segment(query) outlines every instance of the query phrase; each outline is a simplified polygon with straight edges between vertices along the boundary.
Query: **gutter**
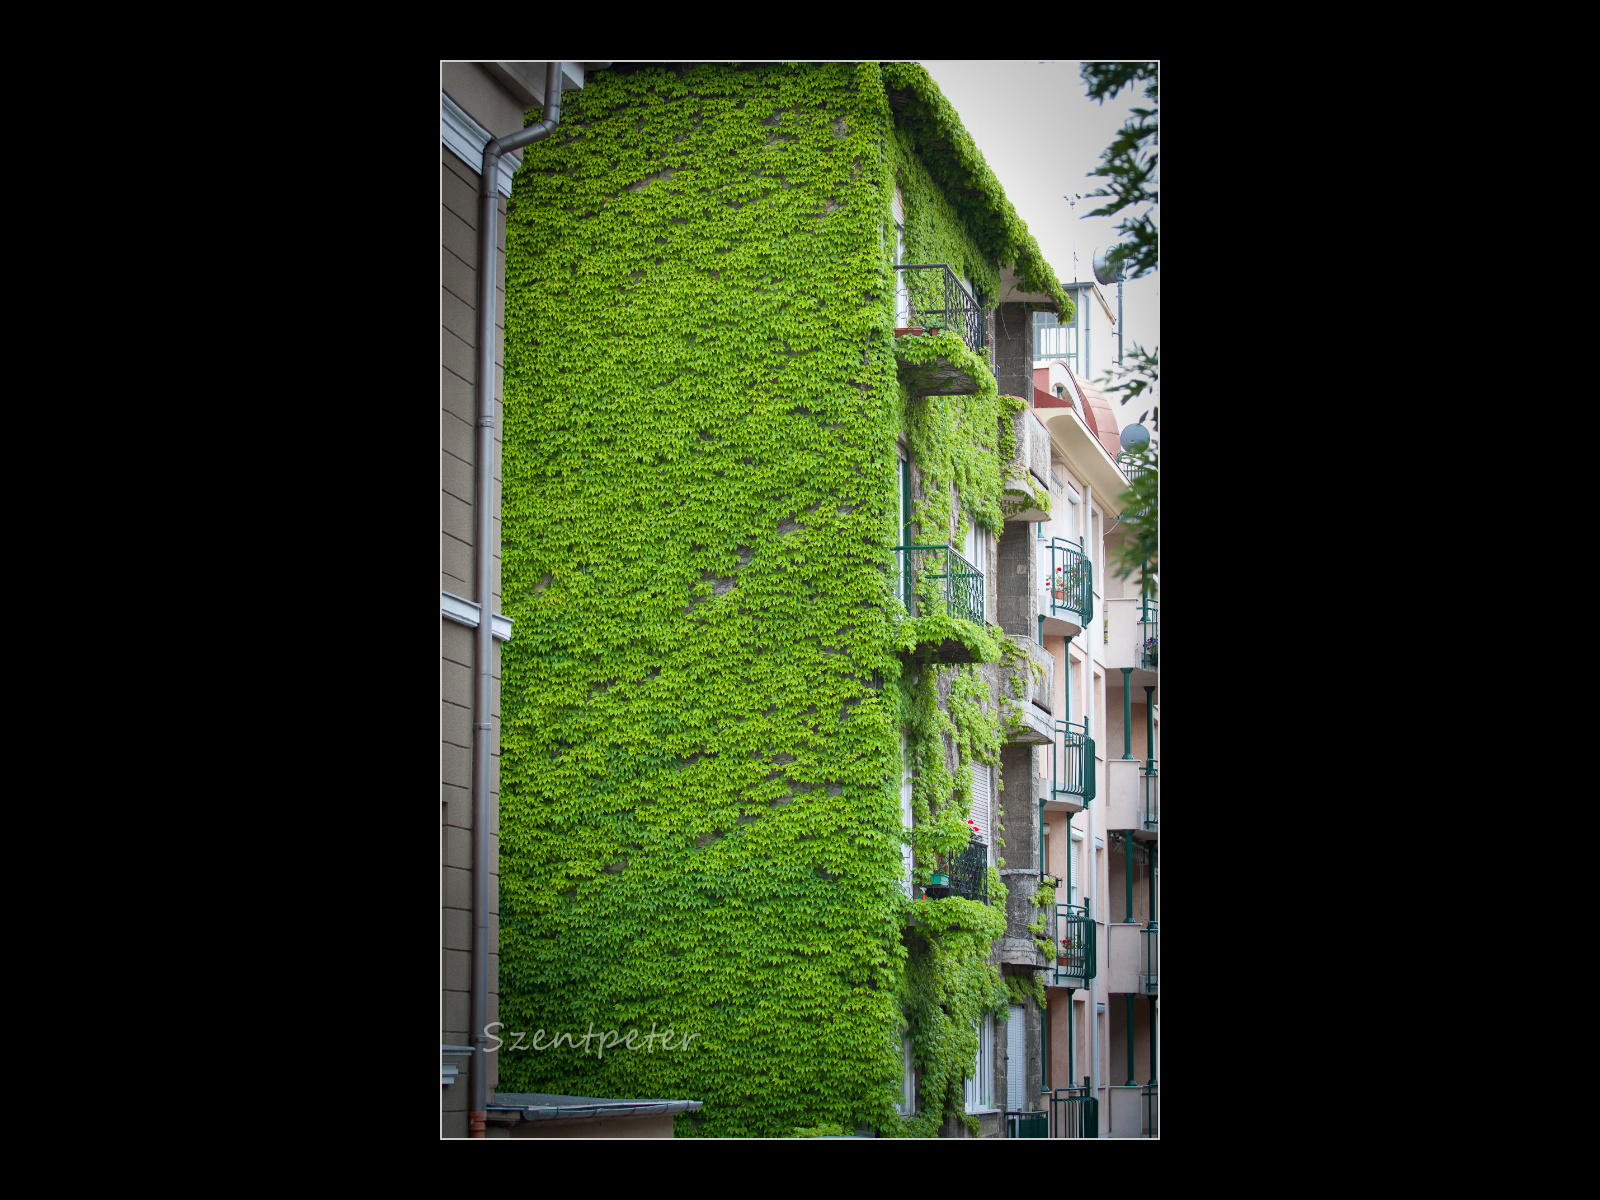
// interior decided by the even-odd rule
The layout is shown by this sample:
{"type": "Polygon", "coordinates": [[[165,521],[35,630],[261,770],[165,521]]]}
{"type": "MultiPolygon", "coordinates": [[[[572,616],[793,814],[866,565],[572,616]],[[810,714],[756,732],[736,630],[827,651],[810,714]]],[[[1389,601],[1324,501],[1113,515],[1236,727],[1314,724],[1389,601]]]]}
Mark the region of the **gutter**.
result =
{"type": "MultiPolygon", "coordinates": [[[[480,179],[477,262],[476,383],[479,404],[475,502],[477,509],[477,594],[481,612],[491,612],[494,562],[492,496],[494,468],[494,332],[498,199],[496,181],[501,156],[548,136],[559,125],[563,64],[550,61],[546,71],[544,120],[516,133],[490,140],[484,147],[480,179]]],[[[473,909],[474,929],[469,1039],[474,1051],[470,1059],[469,1138],[484,1138],[488,1104],[487,1015],[491,859],[490,848],[493,622],[480,619],[476,630],[473,773],[473,909]]]]}

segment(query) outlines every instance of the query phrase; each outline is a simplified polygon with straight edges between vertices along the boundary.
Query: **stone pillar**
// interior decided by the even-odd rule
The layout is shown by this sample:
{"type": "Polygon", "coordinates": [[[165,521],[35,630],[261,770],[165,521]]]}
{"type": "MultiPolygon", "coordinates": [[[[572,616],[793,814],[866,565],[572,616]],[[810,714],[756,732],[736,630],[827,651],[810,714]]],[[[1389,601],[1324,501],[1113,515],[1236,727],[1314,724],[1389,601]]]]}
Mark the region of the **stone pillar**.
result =
{"type": "Polygon", "coordinates": [[[1000,393],[1023,397],[1031,402],[1033,394],[1033,315],[1023,303],[1005,303],[995,308],[995,357],[996,375],[1000,393]]]}
{"type": "Polygon", "coordinates": [[[998,543],[996,582],[998,623],[1005,632],[1015,637],[1024,637],[1038,642],[1038,618],[1042,589],[1033,523],[1020,521],[1005,522],[1004,532],[998,543]]]}

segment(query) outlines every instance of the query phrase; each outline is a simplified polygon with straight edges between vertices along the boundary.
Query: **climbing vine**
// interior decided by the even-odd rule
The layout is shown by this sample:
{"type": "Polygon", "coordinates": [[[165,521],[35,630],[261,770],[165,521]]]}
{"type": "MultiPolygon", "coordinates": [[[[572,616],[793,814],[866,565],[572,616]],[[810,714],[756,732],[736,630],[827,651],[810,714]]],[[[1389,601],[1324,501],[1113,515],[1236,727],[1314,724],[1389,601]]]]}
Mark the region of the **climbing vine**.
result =
{"type": "Polygon", "coordinates": [[[893,284],[882,235],[898,177],[923,246],[965,244],[963,264],[980,288],[996,287],[997,229],[1025,261],[1028,237],[993,218],[978,241],[959,231],[974,205],[915,173],[914,141],[892,111],[878,63],[601,71],[568,97],[556,132],[525,149],[507,225],[502,594],[515,631],[501,658],[500,1034],[674,1030],[670,1044],[499,1051],[500,1090],[700,1099],[703,1110],[677,1118],[679,1135],[812,1135],[866,1124],[888,1133],[929,1135],[953,1107],[977,1050],[973,1022],[1004,1007],[1006,992],[990,951],[1005,926],[1005,888],[991,871],[988,903],[907,896],[900,851],[909,836],[917,880],[966,843],[973,761],[997,763],[1000,715],[975,667],[939,667],[928,648],[955,638],[981,663],[1000,657],[998,632],[952,616],[930,591],[912,619],[893,592],[897,436],[908,438],[925,492],[916,516],[931,540],[960,539],[970,518],[999,532],[1000,461],[1010,455],[1010,405],[981,368],[977,396],[921,397],[914,371],[934,360],[984,367],[953,333],[894,341],[893,284]],[[900,1116],[901,1037],[909,1032],[922,1079],[919,1115],[900,1116]],[[909,760],[916,820],[903,832],[898,787],[909,760]]]}

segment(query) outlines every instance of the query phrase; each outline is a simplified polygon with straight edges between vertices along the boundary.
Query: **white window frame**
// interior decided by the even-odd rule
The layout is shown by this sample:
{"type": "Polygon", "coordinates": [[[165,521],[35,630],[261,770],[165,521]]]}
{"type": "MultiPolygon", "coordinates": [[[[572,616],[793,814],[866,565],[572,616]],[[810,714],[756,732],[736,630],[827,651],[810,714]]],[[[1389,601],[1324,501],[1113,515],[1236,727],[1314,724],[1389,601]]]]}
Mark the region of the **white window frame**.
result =
{"type": "MultiPolygon", "coordinates": [[[[903,769],[900,794],[902,827],[905,831],[914,828],[913,779],[910,767],[907,735],[902,734],[901,741],[903,769]]],[[[902,844],[902,859],[904,883],[909,898],[916,899],[914,864],[914,848],[908,844],[902,844]]]]}
{"type": "Polygon", "coordinates": [[[964,1110],[970,1114],[996,1111],[993,1100],[994,1054],[994,1023],[992,1017],[986,1016],[979,1021],[976,1028],[979,1042],[977,1054],[972,1070],[964,1084],[964,1110]]]}
{"type": "Polygon", "coordinates": [[[903,1117],[915,1116],[917,1102],[916,1075],[913,1054],[913,1039],[907,1030],[901,1034],[901,1049],[903,1070],[902,1081],[902,1097],[896,1107],[903,1117]]]}

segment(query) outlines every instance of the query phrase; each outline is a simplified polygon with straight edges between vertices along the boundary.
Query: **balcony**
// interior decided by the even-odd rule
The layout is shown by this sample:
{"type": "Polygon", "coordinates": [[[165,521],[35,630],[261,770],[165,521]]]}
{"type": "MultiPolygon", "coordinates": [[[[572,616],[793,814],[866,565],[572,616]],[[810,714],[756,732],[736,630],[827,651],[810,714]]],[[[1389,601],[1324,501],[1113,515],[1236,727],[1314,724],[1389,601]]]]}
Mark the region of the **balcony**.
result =
{"type": "Polygon", "coordinates": [[[943,601],[950,616],[968,620],[980,626],[985,625],[984,573],[948,545],[938,544],[896,545],[896,591],[912,617],[923,615],[928,591],[919,585],[922,580],[933,581],[932,593],[943,601]]]}
{"type": "MultiPolygon", "coordinates": [[[[988,846],[974,839],[963,851],[948,862],[949,888],[947,894],[987,904],[988,846]]],[[[937,889],[930,887],[927,892],[932,896],[937,889]]]]}
{"type": "Polygon", "coordinates": [[[1048,433],[1036,414],[1029,408],[1012,415],[1015,444],[1014,458],[1001,469],[1005,481],[1001,498],[1002,515],[1005,521],[1040,522],[1051,520],[1051,513],[1037,504],[1036,492],[1049,496],[1050,441],[1048,433]]]}
{"type": "Polygon", "coordinates": [[[1049,571],[1044,580],[1046,594],[1042,608],[1044,634],[1073,637],[1091,622],[1093,613],[1093,597],[1092,560],[1084,554],[1081,546],[1053,538],[1049,547],[1049,571]]]}
{"type": "Polygon", "coordinates": [[[1158,995],[1159,964],[1158,953],[1158,922],[1152,921],[1142,932],[1144,944],[1139,981],[1141,994],[1158,995]]]}
{"type": "Polygon", "coordinates": [[[1140,477],[1155,473],[1155,468],[1140,464],[1140,460],[1124,452],[1117,454],[1116,461],[1118,468],[1128,480],[1130,484],[1136,483],[1140,477]]]}
{"type": "Polygon", "coordinates": [[[1108,993],[1115,994],[1125,993],[1142,994],[1143,990],[1140,981],[1144,971],[1145,927],[1133,922],[1110,921],[1106,924],[1108,947],[1105,988],[1108,993]]]}
{"type": "Polygon", "coordinates": [[[1056,962],[1046,978],[1047,985],[1074,988],[1086,986],[1097,974],[1096,925],[1083,906],[1057,904],[1054,909],[1050,935],[1057,948],[1056,962]]]}
{"type": "Polygon", "coordinates": [[[1157,760],[1151,759],[1146,762],[1145,770],[1141,776],[1141,786],[1143,801],[1143,828],[1146,832],[1159,833],[1158,814],[1159,808],[1157,760]]]}
{"type": "Polygon", "coordinates": [[[980,381],[969,368],[941,357],[930,362],[913,362],[899,350],[900,337],[945,330],[958,333],[965,345],[988,364],[984,312],[946,264],[907,264],[894,267],[900,274],[908,314],[905,325],[896,330],[897,357],[913,392],[921,394],[950,395],[977,394],[980,381]]]}
{"type": "Polygon", "coordinates": [[[1015,665],[1008,670],[1004,664],[1000,668],[1000,695],[1014,702],[1014,711],[1021,717],[1021,724],[1014,729],[1002,728],[1001,737],[1004,742],[1046,746],[1054,743],[1053,707],[1054,655],[1038,647],[1032,638],[1020,637],[1013,639],[1027,650],[1030,662],[1015,665]],[[1042,679],[1035,678],[1035,667],[1042,673],[1042,679]]]}
{"type": "Polygon", "coordinates": [[[1091,802],[1095,794],[1095,742],[1087,733],[1085,722],[1056,722],[1053,749],[1053,766],[1052,801],[1066,806],[1063,811],[1070,814],[1080,811],[1091,802]]]}
{"type": "Polygon", "coordinates": [[[1104,827],[1115,830],[1132,830],[1137,841],[1152,840],[1158,833],[1158,777],[1156,760],[1112,759],[1107,762],[1108,792],[1104,827]]]}
{"type": "MultiPolygon", "coordinates": [[[[1130,685],[1134,687],[1159,686],[1159,601],[1149,597],[1106,599],[1106,641],[1104,653],[1106,666],[1113,671],[1131,667],[1130,685]]],[[[1154,696],[1159,703],[1159,692],[1154,696]]]]}

